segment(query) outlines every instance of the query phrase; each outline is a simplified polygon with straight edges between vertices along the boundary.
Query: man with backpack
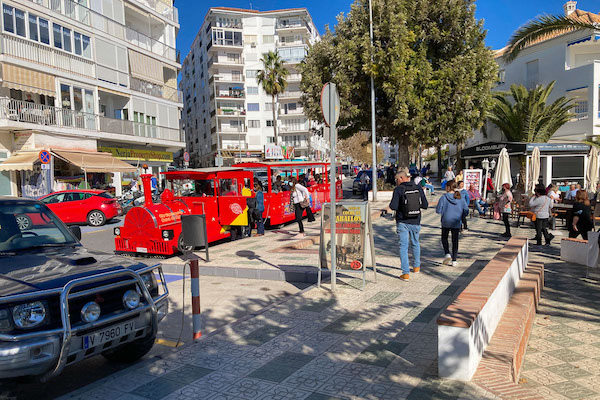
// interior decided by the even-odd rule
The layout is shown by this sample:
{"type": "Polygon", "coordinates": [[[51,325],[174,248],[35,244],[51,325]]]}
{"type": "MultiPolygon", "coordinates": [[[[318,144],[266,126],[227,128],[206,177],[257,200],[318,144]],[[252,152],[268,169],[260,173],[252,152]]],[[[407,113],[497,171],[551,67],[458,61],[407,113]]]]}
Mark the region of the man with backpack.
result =
{"type": "Polygon", "coordinates": [[[396,211],[396,219],[402,274],[399,278],[408,282],[410,273],[408,252],[409,242],[411,243],[413,254],[413,272],[416,273],[420,272],[420,245],[419,241],[421,216],[421,209],[428,209],[428,202],[422,187],[410,181],[410,174],[407,168],[398,169],[398,172],[395,177],[397,185],[394,191],[392,200],[389,206],[392,210],[396,211]]]}

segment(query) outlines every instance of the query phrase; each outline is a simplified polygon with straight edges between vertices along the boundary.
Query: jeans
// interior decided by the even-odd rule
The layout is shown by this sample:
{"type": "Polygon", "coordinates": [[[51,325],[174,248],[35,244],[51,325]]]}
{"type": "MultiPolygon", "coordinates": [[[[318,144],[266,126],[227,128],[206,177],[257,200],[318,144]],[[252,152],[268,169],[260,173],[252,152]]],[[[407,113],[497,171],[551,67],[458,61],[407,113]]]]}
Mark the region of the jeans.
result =
{"type": "Polygon", "coordinates": [[[300,233],[304,233],[304,227],[302,221],[302,217],[305,209],[307,211],[308,221],[309,222],[311,222],[315,221],[315,218],[310,207],[302,208],[302,207],[299,202],[294,204],[295,212],[295,216],[296,222],[298,222],[299,227],[299,231],[300,233]]]}
{"type": "Polygon", "coordinates": [[[481,215],[485,214],[486,213],[489,206],[486,202],[480,199],[476,199],[474,202],[476,209],[479,213],[481,215]]]}
{"type": "Polygon", "coordinates": [[[431,194],[434,194],[435,193],[434,188],[432,184],[425,184],[424,187],[425,188],[429,189],[431,194]]]}
{"type": "Polygon", "coordinates": [[[543,235],[547,244],[549,244],[551,240],[551,237],[549,233],[547,228],[548,226],[548,220],[547,218],[541,219],[543,218],[536,218],[535,225],[536,232],[536,236],[535,239],[537,244],[540,245],[541,243],[542,237],[542,233],[543,235]]]}
{"type": "Polygon", "coordinates": [[[364,184],[362,187],[362,196],[364,201],[368,200],[368,194],[370,187],[370,185],[368,184],[364,184]]]}
{"type": "Polygon", "coordinates": [[[399,247],[399,252],[401,263],[402,274],[410,274],[408,251],[409,243],[410,242],[412,246],[414,268],[420,268],[420,247],[419,238],[421,226],[397,222],[397,231],[399,247]]]}
{"type": "Polygon", "coordinates": [[[456,261],[457,259],[459,239],[459,233],[460,229],[456,228],[442,228],[442,243],[445,254],[451,254],[452,261],[456,261]],[[452,252],[450,252],[449,245],[449,233],[451,233],[452,241],[452,252]]]}
{"type": "Polygon", "coordinates": [[[264,228],[264,222],[262,217],[257,220],[253,219],[248,228],[248,236],[250,236],[252,235],[252,231],[254,224],[254,222],[256,222],[257,232],[257,234],[264,234],[265,229],[264,228]]]}

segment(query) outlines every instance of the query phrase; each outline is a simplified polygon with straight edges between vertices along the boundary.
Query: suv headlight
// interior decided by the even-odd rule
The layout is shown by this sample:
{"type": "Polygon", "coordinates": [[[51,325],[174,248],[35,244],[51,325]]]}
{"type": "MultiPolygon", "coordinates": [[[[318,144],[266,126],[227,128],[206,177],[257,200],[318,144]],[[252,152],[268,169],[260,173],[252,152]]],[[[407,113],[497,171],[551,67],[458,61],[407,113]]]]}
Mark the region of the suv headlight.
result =
{"type": "Polygon", "coordinates": [[[150,293],[150,294],[154,296],[154,292],[158,289],[158,285],[154,272],[147,272],[149,273],[142,274],[141,277],[142,281],[147,289],[150,293]]]}
{"type": "Polygon", "coordinates": [[[13,307],[12,314],[14,322],[17,328],[32,328],[41,325],[46,320],[47,312],[46,305],[40,301],[31,302],[22,304],[13,307]]]}

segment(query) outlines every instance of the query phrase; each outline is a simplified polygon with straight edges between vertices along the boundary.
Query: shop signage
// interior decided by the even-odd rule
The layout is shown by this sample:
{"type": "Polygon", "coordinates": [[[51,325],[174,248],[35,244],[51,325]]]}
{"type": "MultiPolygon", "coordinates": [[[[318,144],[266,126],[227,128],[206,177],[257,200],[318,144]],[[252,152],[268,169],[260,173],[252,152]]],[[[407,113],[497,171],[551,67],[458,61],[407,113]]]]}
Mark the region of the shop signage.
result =
{"type": "Polygon", "coordinates": [[[366,259],[370,256],[370,264],[375,265],[374,245],[370,217],[369,206],[368,202],[355,202],[346,201],[335,203],[335,232],[336,258],[335,263],[331,263],[331,248],[332,244],[331,233],[331,207],[329,203],[323,205],[321,229],[319,281],[322,268],[328,269],[333,267],[337,270],[352,271],[362,271],[364,285],[366,269],[365,264],[366,259]]]}
{"type": "Polygon", "coordinates": [[[33,137],[32,133],[28,132],[14,132],[14,140],[13,151],[26,150],[30,150],[34,148],[33,137]]]}
{"type": "Polygon", "coordinates": [[[148,150],[142,149],[131,149],[119,148],[111,147],[99,146],[98,151],[111,153],[115,157],[124,160],[156,161],[163,162],[173,162],[173,153],[161,151],[148,150]]]}
{"type": "Polygon", "coordinates": [[[280,146],[267,144],[266,146],[265,144],[265,159],[283,159],[283,154],[282,147],[280,146]]]}
{"type": "Polygon", "coordinates": [[[461,156],[465,158],[486,157],[497,157],[502,149],[506,148],[509,154],[524,154],[527,150],[527,145],[523,143],[516,143],[510,142],[504,143],[494,142],[490,142],[484,144],[478,145],[468,148],[461,150],[461,156]]]}

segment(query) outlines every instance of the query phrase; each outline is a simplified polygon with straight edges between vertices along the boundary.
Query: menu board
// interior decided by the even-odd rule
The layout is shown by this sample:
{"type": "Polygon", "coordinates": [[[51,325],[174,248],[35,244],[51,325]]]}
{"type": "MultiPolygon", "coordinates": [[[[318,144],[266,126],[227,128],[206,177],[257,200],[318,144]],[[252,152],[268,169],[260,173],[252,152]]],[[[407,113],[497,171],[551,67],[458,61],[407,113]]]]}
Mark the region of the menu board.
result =
{"type": "Polygon", "coordinates": [[[468,169],[463,171],[465,187],[466,191],[470,189],[471,185],[474,185],[478,192],[480,193],[482,192],[483,176],[483,170],[479,169],[468,169]]]}

